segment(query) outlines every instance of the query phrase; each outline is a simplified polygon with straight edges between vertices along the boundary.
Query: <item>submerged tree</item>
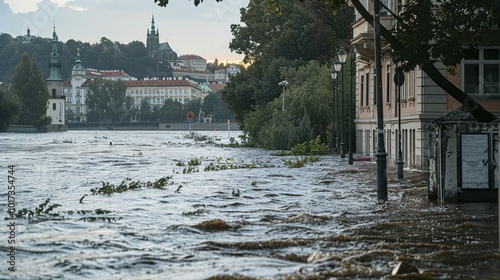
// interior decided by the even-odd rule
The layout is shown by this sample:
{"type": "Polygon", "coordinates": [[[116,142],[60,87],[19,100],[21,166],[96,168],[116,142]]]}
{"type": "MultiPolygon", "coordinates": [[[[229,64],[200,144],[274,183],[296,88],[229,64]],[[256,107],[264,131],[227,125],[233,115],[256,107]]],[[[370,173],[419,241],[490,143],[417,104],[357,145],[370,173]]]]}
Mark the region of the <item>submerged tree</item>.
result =
{"type": "Polygon", "coordinates": [[[18,120],[16,124],[33,126],[37,128],[43,128],[50,124],[51,120],[46,114],[48,104],[49,94],[41,72],[37,64],[32,61],[28,53],[24,53],[12,79],[12,85],[11,89],[14,94],[16,94],[21,104],[21,111],[18,120]]]}

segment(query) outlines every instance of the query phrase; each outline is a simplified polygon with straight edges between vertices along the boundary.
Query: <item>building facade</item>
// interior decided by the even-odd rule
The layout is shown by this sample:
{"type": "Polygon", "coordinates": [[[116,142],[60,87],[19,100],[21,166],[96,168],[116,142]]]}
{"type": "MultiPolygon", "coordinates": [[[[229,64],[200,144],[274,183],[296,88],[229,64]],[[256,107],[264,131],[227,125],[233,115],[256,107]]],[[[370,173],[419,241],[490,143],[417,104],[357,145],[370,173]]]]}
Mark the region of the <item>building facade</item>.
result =
{"type": "Polygon", "coordinates": [[[166,99],[171,99],[184,104],[192,100],[198,99],[202,97],[202,91],[198,84],[184,79],[180,79],[172,78],[174,79],[158,80],[137,80],[125,81],[127,88],[126,94],[133,98],[135,108],[140,109],[142,99],[147,99],[152,108],[161,108],[165,102],[166,99]]]}
{"type": "Polygon", "coordinates": [[[200,56],[196,55],[183,55],[178,57],[178,61],[180,61],[185,68],[188,68],[193,70],[202,71],[206,71],[207,69],[207,60],[200,56]]]}
{"type": "MultiPolygon", "coordinates": [[[[422,170],[428,170],[430,153],[432,122],[462,105],[438,86],[419,68],[404,73],[404,83],[401,87],[397,87],[394,82],[394,76],[397,66],[392,61],[390,45],[382,45],[382,85],[385,147],[387,154],[387,166],[394,166],[398,158],[398,154],[401,145],[402,157],[405,167],[422,170]],[[399,131],[398,112],[399,107],[401,111],[401,129],[399,131]],[[401,100],[400,104],[396,96],[400,90],[401,100]],[[397,140],[401,133],[401,141],[397,140]]],[[[356,13],[353,25],[353,38],[351,42],[351,48],[356,57],[356,149],[358,153],[367,156],[374,157],[377,150],[377,107],[375,95],[374,29],[360,15],[356,13]]],[[[464,60],[458,68],[458,75],[447,75],[448,79],[474,99],[478,100],[485,109],[494,112],[500,112],[499,69],[500,61],[498,55],[500,43],[492,46],[480,47],[479,52],[475,57],[464,60]]],[[[390,30],[396,22],[390,12],[381,7],[380,18],[381,25],[390,30]]],[[[396,14],[398,14],[398,3],[405,5],[407,1],[397,1],[387,0],[382,2],[396,14]]],[[[360,0],[364,7],[373,15],[373,1],[360,0]]],[[[436,68],[442,73],[446,73],[444,64],[436,63],[436,68]]]]}
{"type": "Polygon", "coordinates": [[[86,115],[87,111],[86,100],[88,95],[90,91],[89,86],[90,80],[86,74],[86,69],[82,65],[80,58],[80,54],[78,51],[72,71],[71,79],[64,82],[64,92],[66,99],[67,114],[71,119],[71,121],[78,122],[85,122],[87,118],[86,115]]]}

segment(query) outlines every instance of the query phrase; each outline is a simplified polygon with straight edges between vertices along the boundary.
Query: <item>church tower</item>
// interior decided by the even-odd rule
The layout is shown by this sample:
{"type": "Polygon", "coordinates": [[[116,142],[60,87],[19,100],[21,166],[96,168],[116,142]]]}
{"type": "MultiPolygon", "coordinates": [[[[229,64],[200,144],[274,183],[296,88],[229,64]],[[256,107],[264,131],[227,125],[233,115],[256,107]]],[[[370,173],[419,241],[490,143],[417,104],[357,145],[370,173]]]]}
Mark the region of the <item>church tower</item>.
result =
{"type": "Polygon", "coordinates": [[[46,80],[48,91],[50,96],[48,101],[47,112],[47,116],[52,117],[52,122],[48,127],[49,131],[67,131],[67,127],[65,121],[65,109],[66,111],[65,97],[63,93],[63,80],[61,76],[61,60],[57,49],[58,38],[54,27],[52,41],[52,49],[49,58],[49,76],[46,80]]]}
{"type": "Polygon", "coordinates": [[[154,15],[152,15],[151,28],[151,30],[148,29],[147,34],[147,39],[146,46],[150,57],[153,57],[159,46],[159,32],[155,27],[154,15]]]}
{"type": "Polygon", "coordinates": [[[58,38],[55,29],[55,25],[54,28],[52,42],[52,50],[49,59],[49,76],[46,81],[48,88],[49,93],[51,98],[54,98],[63,96],[63,80],[61,76],[61,61],[60,57],[58,53],[57,42],[58,44],[58,38]]]}

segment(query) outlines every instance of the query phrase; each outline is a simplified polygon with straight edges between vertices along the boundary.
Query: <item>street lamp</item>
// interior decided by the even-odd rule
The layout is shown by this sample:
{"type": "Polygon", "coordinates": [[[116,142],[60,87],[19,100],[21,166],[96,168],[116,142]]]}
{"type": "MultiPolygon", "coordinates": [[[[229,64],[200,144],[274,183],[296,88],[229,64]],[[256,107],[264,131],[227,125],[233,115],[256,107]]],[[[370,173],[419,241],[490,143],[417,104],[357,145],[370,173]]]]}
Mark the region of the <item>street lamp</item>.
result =
{"type": "Polygon", "coordinates": [[[278,85],[279,85],[283,87],[282,98],[282,111],[284,111],[284,108],[285,104],[284,106],[285,94],[286,87],[288,84],[289,83],[285,80],[281,81],[278,85]]]}
{"type": "Polygon", "coordinates": [[[353,133],[354,129],[354,122],[355,112],[353,104],[353,78],[354,60],[352,56],[352,53],[350,52],[351,59],[350,62],[351,62],[350,69],[350,99],[349,104],[350,102],[350,118],[349,135],[348,140],[349,138],[348,153],[348,164],[351,165],[353,164],[353,143],[354,137],[353,133]]]}
{"type": "Polygon", "coordinates": [[[401,136],[401,87],[404,83],[404,73],[401,67],[398,67],[394,76],[394,80],[395,84],[398,88],[397,89],[397,95],[398,105],[397,109],[398,113],[398,159],[396,163],[397,167],[397,173],[398,179],[402,179],[403,177],[403,169],[404,163],[402,159],[401,136]]]}
{"type": "MultiPolygon", "coordinates": [[[[342,80],[342,90],[341,99],[342,97],[341,103],[342,125],[342,131],[340,147],[341,151],[341,158],[345,158],[345,145],[344,141],[345,127],[344,103],[344,73],[343,68],[341,72],[342,80]]],[[[342,67],[345,63],[347,58],[347,54],[345,51],[343,47],[341,47],[339,52],[338,55],[338,59],[342,67]]]]}
{"type": "MultiPolygon", "coordinates": [[[[340,131],[340,125],[339,123],[340,119],[338,115],[340,102],[338,102],[338,98],[337,98],[335,114],[336,116],[336,126],[335,126],[337,131],[336,136],[336,150],[339,151],[340,151],[340,141],[339,137],[340,131]]],[[[338,73],[341,71],[342,65],[338,60],[336,60],[333,65],[334,69],[334,72],[338,73]]],[[[337,96],[338,80],[337,78],[336,83],[336,87],[335,96],[337,96]]]]}
{"type": "Polygon", "coordinates": [[[337,145],[336,145],[338,138],[338,133],[336,133],[335,129],[339,130],[337,126],[336,128],[337,112],[339,110],[334,109],[336,105],[337,107],[336,94],[336,90],[338,71],[336,71],[334,67],[334,70],[330,73],[331,77],[332,80],[334,84],[333,87],[333,101],[332,110],[333,114],[332,123],[332,143],[331,145],[334,150],[337,150],[337,145]]]}

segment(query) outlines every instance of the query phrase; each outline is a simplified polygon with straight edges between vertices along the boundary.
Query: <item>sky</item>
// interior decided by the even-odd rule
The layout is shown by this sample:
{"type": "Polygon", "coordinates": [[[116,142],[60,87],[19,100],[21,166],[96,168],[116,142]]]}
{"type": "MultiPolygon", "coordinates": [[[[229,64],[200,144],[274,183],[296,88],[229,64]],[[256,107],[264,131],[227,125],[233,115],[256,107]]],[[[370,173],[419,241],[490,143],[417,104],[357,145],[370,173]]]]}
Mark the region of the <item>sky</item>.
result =
{"type": "Polygon", "coordinates": [[[99,42],[102,37],[125,44],[137,40],[146,43],[147,30],[151,27],[151,18],[154,14],[156,28],[160,36],[160,43],[167,42],[178,55],[193,54],[199,55],[208,61],[212,61],[216,58],[221,62],[237,62],[242,60],[244,56],[230,52],[229,43],[233,38],[230,29],[230,24],[240,24],[240,9],[248,6],[249,0],[224,0],[218,3],[214,0],[206,0],[196,7],[191,0],[170,0],[167,7],[160,7],[151,0],[0,0],[0,33],[7,33],[15,37],[26,34],[29,27],[32,35],[51,39],[54,25],[60,41],[65,42],[70,39],[93,43],[99,42]]]}

